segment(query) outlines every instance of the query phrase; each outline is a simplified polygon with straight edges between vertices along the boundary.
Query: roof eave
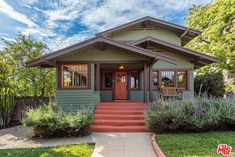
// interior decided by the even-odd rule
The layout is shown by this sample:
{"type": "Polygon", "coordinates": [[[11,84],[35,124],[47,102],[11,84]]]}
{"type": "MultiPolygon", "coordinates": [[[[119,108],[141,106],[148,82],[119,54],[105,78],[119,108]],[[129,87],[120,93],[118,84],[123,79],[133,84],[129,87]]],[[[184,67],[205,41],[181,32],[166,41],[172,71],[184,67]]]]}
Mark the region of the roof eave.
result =
{"type": "Polygon", "coordinates": [[[189,53],[188,54],[197,56],[199,59],[203,59],[207,60],[208,64],[216,63],[220,63],[220,59],[198,52],[188,49],[184,48],[185,47],[180,47],[177,45],[171,44],[173,43],[169,43],[165,41],[164,41],[151,37],[145,37],[147,38],[143,38],[139,40],[129,43],[129,44],[133,45],[137,45],[142,43],[146,41],[150,41],[155,42],[158,44],[162,44],[162,45],[171,47],[173,49],[177,49],[175,50],[181,51],[185,53],[189,53]]]}
{"type": "Polygon", "coordinates": [[[144,49],[136,46],[126,44],[107,38],[101,37],[97,37],[90,40],[85,41],[87,42],[81,42],[80,44],[76,44],[72,46],[65,48],[61,50],[55,51],[54,53],[45,55],[37,59],[30,61],[26,62],[27,67],[34,67],[43,65],[52,66],[52,67],[54,66],[52,62],[49,60],[52,60],[58,57],[68,53],[90,45],[93,44],[100,42],[102,42],[116,46],[124,49],[138,53],[154,59],[158,59],[174,64],[176,64],[176,60],[173,58],[167,56],[155,54],[155,53],[149,50],[144,49]]]}

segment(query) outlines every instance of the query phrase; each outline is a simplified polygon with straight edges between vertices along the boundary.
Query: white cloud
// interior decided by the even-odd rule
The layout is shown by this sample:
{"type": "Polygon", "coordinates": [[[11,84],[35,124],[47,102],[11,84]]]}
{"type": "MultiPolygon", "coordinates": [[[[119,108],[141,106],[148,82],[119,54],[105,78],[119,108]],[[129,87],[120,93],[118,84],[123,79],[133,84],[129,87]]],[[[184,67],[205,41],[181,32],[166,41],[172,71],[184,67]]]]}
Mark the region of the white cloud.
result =
{"type": "Polygon", "coordinates": [[[133,19],[140,18],[146,16],[150,16],[158,18],[163,20],[175,14],[190,8],[194,3],[197,4],[203,4],[208,3],[212,0],[204,0],[200,1],[194,0],[158,0],[127,0],[123,1],[111,0],[107,0],[104,4],[99,7],[93,7],[89,9],[82,13],[82,22],[90,28],[96,31],[101,31],[127,22],[128,21],[132,21],[133,19]]]}
{"type": "Polygon", "coordinates": [[[1,37],[1,39],[8,41],[14,41],[16,40],[11,38],[5,37],[1,37]]]}
{"type": "Polygon", "coordinates": [[[38,0],[21,0],[22,3],[26,4],[31,5],[38,2],[38,0]]]}
{"type": "Polygon", "coordinates": [[[48,29],[37,27],[39,28],[35,27],[33,28],[24,28],[26,29],[19,28],[18,30],[23,34],[27,36],[32,35],[39,37],[41,36],[42,37],[55,36],[56,34],[52,31],[48,29]]]}
{"type": "Polygon", "coordinates": [[[50,50],[54,51],[60,49],[61,49],[74,44],[77,43],[78,43],[90,37],[91,36],[84,32],[82,33],[76,34],[70,37],[67,37],[63,35],[59,35],[54,38],[52,39],[54,40],[48,40],[47,44],[48,44],[50,50]]]}
{"type": "Polygon", "coordinates": [[[3,0],[0,0],[0,12],[2,12],[6,14],[11,18],[17,21],[25,24],[29,26],[29,27],[36,26],[36,24],[26,16],[25,15],[20,13],[16,11],[9,5],[3,0]]]}
{"type": "Polygon", "coordinates": [[[50,0],[46,1],[30,0],[21,0],[22,4],[37,12],[30,16],[30,18],[14,10],[12,7],[2,0],[0,0],[0,11],[3,12],[13,19],[18,21],[27,25],[29,27],[23,28],[18,28],[19,31],[26,35],[34,36],[37,40],[46,42],[51,50],[57,50],[81,41],[91,36],[91,32],[94,34],[100,31],[114,27],[145,16],[150,16],[164,20],[179,18],[174,14],[176,14],[189,9],[194,4],[201,4],[210,3],[211,0],[172,0],[106,0],[102,1],[92,0],[68,0],[58,1],[50,0]],[[62,33],[70,30],[74,26],[76,21],[81,23],[87,27],[87,32],[76,31],[78,33],[68,37],[68,36],[62,33]],[[32,21],[38,21],[39,23],[36,24],[32,21]],[[42,8],[39,6],[47,6],[46,8],[42,8]],[[41,17],[43,17],[43,21],[41,21],[41,17]]]}

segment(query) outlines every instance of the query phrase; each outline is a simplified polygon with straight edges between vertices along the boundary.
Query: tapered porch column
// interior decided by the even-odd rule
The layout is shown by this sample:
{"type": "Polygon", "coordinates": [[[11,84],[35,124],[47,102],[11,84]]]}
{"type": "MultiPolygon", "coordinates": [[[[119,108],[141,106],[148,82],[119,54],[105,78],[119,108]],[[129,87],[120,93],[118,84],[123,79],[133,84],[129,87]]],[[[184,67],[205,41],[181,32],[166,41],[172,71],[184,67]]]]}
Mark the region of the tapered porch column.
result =
{"type": "Polygon", "coordinates": [[[152,78],[153,72],[152,64],[150,64],[149,69],[149,100],[152,104],[153,100],[153,84],[152,80],[153,76],[152,78]]]}
{"type": "Polygon", "coordinates": [[[95,87],[96,85],[95,89],[96,91],[100,91],[100,63],[96,63],[96,64],[95,68],[96,66],[95,71],[96,69],[95,74],[95,87]]]}
{"type": "Polygon", "coordinates": [[[147,63],[144,63],[144,77],[143,75],[144,80],[143,78],[144,84],[144,102],[147,103],[147,94],[148,80],[148,70],[147,63]]]}

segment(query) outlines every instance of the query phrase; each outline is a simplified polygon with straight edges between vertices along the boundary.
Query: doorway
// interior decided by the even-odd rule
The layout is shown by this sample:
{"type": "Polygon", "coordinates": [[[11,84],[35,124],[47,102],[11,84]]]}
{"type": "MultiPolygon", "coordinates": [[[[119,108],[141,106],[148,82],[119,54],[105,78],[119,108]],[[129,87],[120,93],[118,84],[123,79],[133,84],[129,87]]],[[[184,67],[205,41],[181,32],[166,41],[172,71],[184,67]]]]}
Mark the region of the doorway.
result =
{"type": "Polygon", "coordinates": [[[115,72],[115,99],[118,100],[127,100],[128,98],[128,76],[127,72],[115,72]]]}

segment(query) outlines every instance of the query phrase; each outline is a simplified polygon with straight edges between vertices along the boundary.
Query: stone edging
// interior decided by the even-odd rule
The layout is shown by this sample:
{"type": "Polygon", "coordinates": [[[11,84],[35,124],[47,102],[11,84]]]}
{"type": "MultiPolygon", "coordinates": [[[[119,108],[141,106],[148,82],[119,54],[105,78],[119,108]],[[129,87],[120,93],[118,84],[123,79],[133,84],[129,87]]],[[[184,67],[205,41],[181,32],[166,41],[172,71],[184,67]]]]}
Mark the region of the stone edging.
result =
{"type": "Polygon", "coordinates": [[[158,157],[166,157],[162,150],[160,148],[155,139],[156,139],[155,136],[156,138],[156,134],[153,133],[151,140],[151,142],[153,149],[157,156],[158,157]]]}

